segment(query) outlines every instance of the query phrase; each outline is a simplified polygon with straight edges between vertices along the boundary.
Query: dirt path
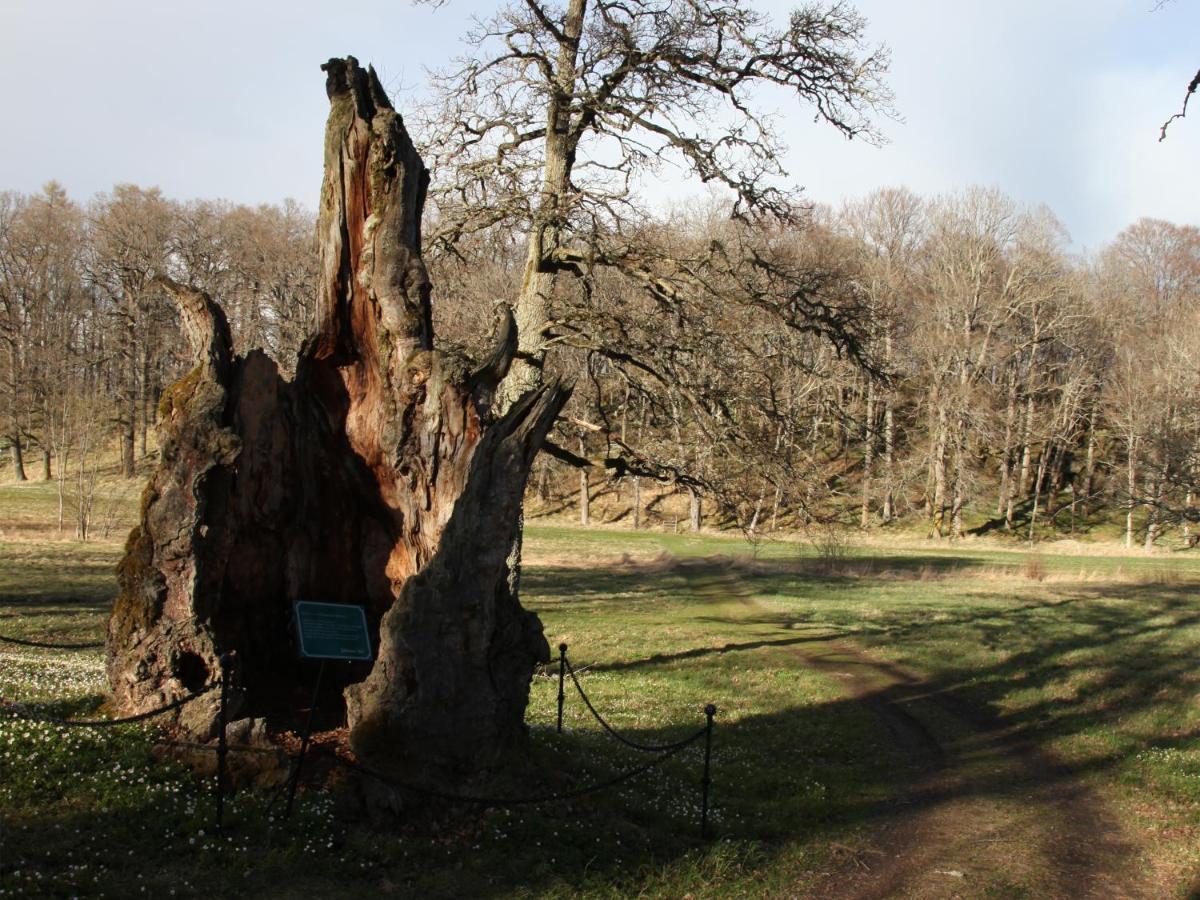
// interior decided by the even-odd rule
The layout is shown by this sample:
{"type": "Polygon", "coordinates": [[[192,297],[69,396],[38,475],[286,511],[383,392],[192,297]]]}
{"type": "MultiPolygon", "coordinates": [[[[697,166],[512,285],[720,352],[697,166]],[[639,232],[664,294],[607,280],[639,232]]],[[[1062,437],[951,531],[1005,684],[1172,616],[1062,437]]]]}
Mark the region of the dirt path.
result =
{"type": "MultiPolygon", "coordinates": [[[[819,880],[810,896],[826,898],[939,898],[962,897],[1139,898],[1159,895],[1140,883],[1136,869],[1137,849],[1123,834],[1114,813],[1060,761],[1044,749],[1012,733],[992,708],[974,705],[909,671],[874,657],[849,641],[833,638],[785,648],[798,662],[837,680],[885,724],[894,741],[918,766],[920,774],[907,790],[880,812],[880,825],[860,847],[834,847],[839,863],[819,880]]],[[[704,565],[682,562],[678,568],[698,592],[717,589],[758,612],[763,609],[732,567],[715,573],[709,560],[704,565]]]]}

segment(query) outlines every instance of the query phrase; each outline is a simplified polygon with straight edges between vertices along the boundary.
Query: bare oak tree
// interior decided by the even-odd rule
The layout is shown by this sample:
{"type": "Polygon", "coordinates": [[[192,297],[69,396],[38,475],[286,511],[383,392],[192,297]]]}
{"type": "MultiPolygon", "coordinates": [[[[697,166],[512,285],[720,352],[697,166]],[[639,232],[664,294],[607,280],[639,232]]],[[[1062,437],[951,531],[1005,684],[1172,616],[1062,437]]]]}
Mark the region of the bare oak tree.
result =
{"type": "Polygon", "coordinates": [[[515,308],[520,337],[517,358],[501,392],[505,404],[541,382],[548,347],[561,338],[562,311],[554,309],[554,277],[563,270],[582,275],[596,266],[614,267],[654,291],[659,276],[633,239],[649,215],[640,195],[643,179],[676,165],[702,182],[720,184],[733,194],[735,216],[765,215],[794,223],[800,210],[795,193],[779,186],[781,145],[771,119],[759,105],[759,86],[778,87],[847,136],[874,136],[868,113],[887,109],[890,97],[880,80],[888,63],[885,49],[864,47],[865,22],[847,3],[811,4],[794,11],[785,27],[777,27],[745,1],[686,0],[666,5],[648,0],[569,0],[565,7],[537,0],[511,3],[470,35],[474,54],[438,79],[439,90],[424,147],[437,175],[432,191],[438,219],[429,239],[433,252],[454,252],[466,235],[489,229],[527,234],[522,277],[515,308]]]}

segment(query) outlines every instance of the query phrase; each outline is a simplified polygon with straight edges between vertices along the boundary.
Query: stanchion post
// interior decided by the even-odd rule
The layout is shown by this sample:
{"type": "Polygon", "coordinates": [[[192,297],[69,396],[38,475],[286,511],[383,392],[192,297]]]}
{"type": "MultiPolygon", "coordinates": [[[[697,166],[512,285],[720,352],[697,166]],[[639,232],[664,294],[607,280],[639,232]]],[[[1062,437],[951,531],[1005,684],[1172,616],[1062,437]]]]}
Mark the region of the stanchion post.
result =
{"type": "Polygon", "coordinates": [[[710,702],[705,708],[706,719],[705,734],[705,748],[702,781],[701,837],[706,840],[708,836],[708,816],[711,779],[710,775],[712,738],[716,706],[710,702]]]}
{"type": "Polygon", "coordinates": [[[557,733],[562,734],[564,702],[565,698],[564,689],[566,666],[566,654],[568,646],[567,642],[562,642],[559,646],[560,655],[559,660],[558,696],[557,701],[557,733]]]}
{"type": "Polygon", "coordinates": [[[285,819],[289,818],[293,810],[296,792],[304,759],[309,745],[315,712],[319,698],[325,665],[325,659],[321,659],[313,694],[306,723],[302,737],[301,748],[291,775],[288,787],[288,797],[284,815],[285,819]]]}
{"type": "Polygon", "coordinates": [[[229,672],[232,660],[229,654],[222,654],[219,659],[220,671],[220,689],[218,723],[217,770],[216,781],[216,831],[220,833],[223,826],[224,796],[226,779],[227,741],[227,708],[229,688],[229,672]]]}

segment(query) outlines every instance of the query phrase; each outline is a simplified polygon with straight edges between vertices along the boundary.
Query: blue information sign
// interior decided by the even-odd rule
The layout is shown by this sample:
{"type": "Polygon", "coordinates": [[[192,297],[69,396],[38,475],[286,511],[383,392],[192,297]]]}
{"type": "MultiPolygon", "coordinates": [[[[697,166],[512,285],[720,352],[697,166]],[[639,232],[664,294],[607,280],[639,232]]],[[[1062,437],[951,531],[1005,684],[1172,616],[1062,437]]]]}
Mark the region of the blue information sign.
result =
{"type": "Polygon", "coordinates": [[[308,658],[354,660],[370,660],[372,656],[371,646],[364,608],[356,605],[298,601],[295,605],[295,614],[301,654],[308,658]]]}

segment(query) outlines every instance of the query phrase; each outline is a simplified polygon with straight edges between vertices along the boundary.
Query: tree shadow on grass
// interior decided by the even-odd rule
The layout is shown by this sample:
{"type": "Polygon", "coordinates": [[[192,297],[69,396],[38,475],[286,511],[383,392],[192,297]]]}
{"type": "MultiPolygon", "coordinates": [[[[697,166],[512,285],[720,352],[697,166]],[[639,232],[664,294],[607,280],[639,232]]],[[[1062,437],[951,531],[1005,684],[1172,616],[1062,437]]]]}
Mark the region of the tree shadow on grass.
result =
{"type": "MultiPolygon", "coordinates": [[[[961,797],[1015,798],[1023,791],[1056,792],[1079,809],[1058,831],[1075,829],[1078,847],[1085,847],[1089,828],[1119,830],[1115,821],[1089,826],[1097,808],[1080,785],[1091,775],[1134,780],[1167,805],[1200,804],[1200,790],[1172,787],[1172,771],[1130,765],[1146,751],[1167,748],[1196,750],[1200,727],[1194,700],[1200,681],[1194,664],[1200,644],[1200,607],[1191,584],[1055,584],[1055,599],[1005,602],[995,591],[960,597],[957,609],[910,600],[889,605],[870,622],[853,621],[854,605],[828,596],[827,585],[805,581],[811,593],[796,609],[723,615],[705,612],[718,589],[758,596],[791,589],[774,581],[794,578],[793,573],[738,573],[740,585],[731,585],[719,564],[694,565],[688,585],[697,591],[695,620],[723,633],[744,627],[756,634],[753,639],[679,648],[633,660],[604,661],[590,671],[620,674],[720,665],[727,658],[753,659],[765,653],[797,652],[802,666],[834,643],[849,640],[863,647],[887,647],[925,672],[921,677],[876,658],[870,663],[889,684],[858,699],[865,707],[909,710],[919,719],[955,718],[967,732],[955,740],[958,753],[973,754],[998,746],[1028,763],[1016,782],[1011,773],[980,777],[949,792],[924,791],[908,805],[913,812],[961,797]],[[977,665],[952,644],[977,646],[988,651],[977,665]],[[1047,748],[1056,748],[1070,757],[1068,762],[1047,748]]],[[[845,820],[869,826],[879,811],[869,805],[841,804],[845,820]]],[[[788,709],[757,720],[766,733],[786,729],[784,722],[798,713],[788,709]]],[[[1055,890],[1071,896],[1072,870],[1055,890]]],[[[885,784],[899,795],[906,790],[903,777],[885,784]]],[[[750,719],[733,727],[751,728],[750,719]]]]}
{"type": "MultiPolygon", "coordinates": [[[[965,798],[1017,799],[1077,783],[1081,775],[1112,775],[1145,749],[1192,747],[1200,726],[1190,714],[1169,730],[1136,722],[1163,709],[1186,709],[1197,688],[1195,665],[1200,612],[1188,585],[1121,585],[1119,601],[1104,584],[1057,587],[1058,600],[1004,603],[988,598],[978,606],[932,613],[920,603],[898,603],[873,622],[854,622],[854,609],[810,595],[798,609],[722,616],[716,606],[738,595],[726,561],[703,562],[592,573],[574,569],[533,569],[526,573],[526,591],[560,598],[537,603],[546,614],[571,605],[603,612],[640,615],[665,602],[685,607],[679,615],[713,637],[751,631],[750,638],[700,646],[664,634],[661,642],[677,644],[643,660],[605,659],[588,670],[612,681],[596,700],[615,702],[622,690],[646,690],[644,674],[696,679],[719,708],[714,775],[715,831],[735,844],[706,844],[697,837],[698,747],[609,793],[533,808],[471,813],[432,837],[363,822],[339,822],[330,835],[273,829],[232,819],[237,850],[198,851],[162,833],[199,824],[171,817],[153,802],[64,805],[62,788],[47,782],[45,803],[22,807],[11,820],[0,875],[32,867],[67,883],[81,859],[67,852],[62,835],[77,829],[96,838],[87,845],[106,859],[139,860],[125,871],[131,886],[139,873],[185,873],[192,891],[334,896],[358,893],[484,897],[508,894],[713,891],[776,865],[806,867],[854,829],[866,830],[965,798]],[[885,685],[857,696],[779,705],[767,686],[831,647],[830,638],[905,651],[922,661],[922,677],[882,660],[861,660],[885,685]],[[1011,771],[983,772],[968,782],[929,782],[929,772],[942,764],[928,744],[900,740],[889,710],[923,722],[949,714],[958,722],[952,735],[928,725],[935,746],[965,755],[996,744],[1029,756],[1016,779],[1011,771]],[[997,652],[976,666],[937,648],[946,641],[972,643],[997,652]],[[1038,748],[1096,734],[1067,765],[1038,748]]],[[[559,736],[542,724],[534,729],[532,758],[541,775],[524,786],[531,791],[598,779],[644,760],[592,729],[559,736]]],[[[1095,838],[1095,818],[1065,812],[1055,828],[1056,841],[1083,845],[1095,838]]],[[[788,590],[796,571],[737,573],[754,595],[788,590]]],[[[651,743],[678,736],[683,721],[668,729],[631,728],[628,736],[651,743]]],[[[1048,875],[1054,892],[1070,897],[1076,870],[1048,875]]],[[[844,581],[812,582],[814,595],[844,581]]],[[[315,795],[301,795],[311,811],[320,802],[315,795]]],[[[84,784],[89,770],[80,765],[74,778],[84,784]]],[[[1045,858],[1058,859],[1058,849],[1046,846],[1045,858]]]]}

